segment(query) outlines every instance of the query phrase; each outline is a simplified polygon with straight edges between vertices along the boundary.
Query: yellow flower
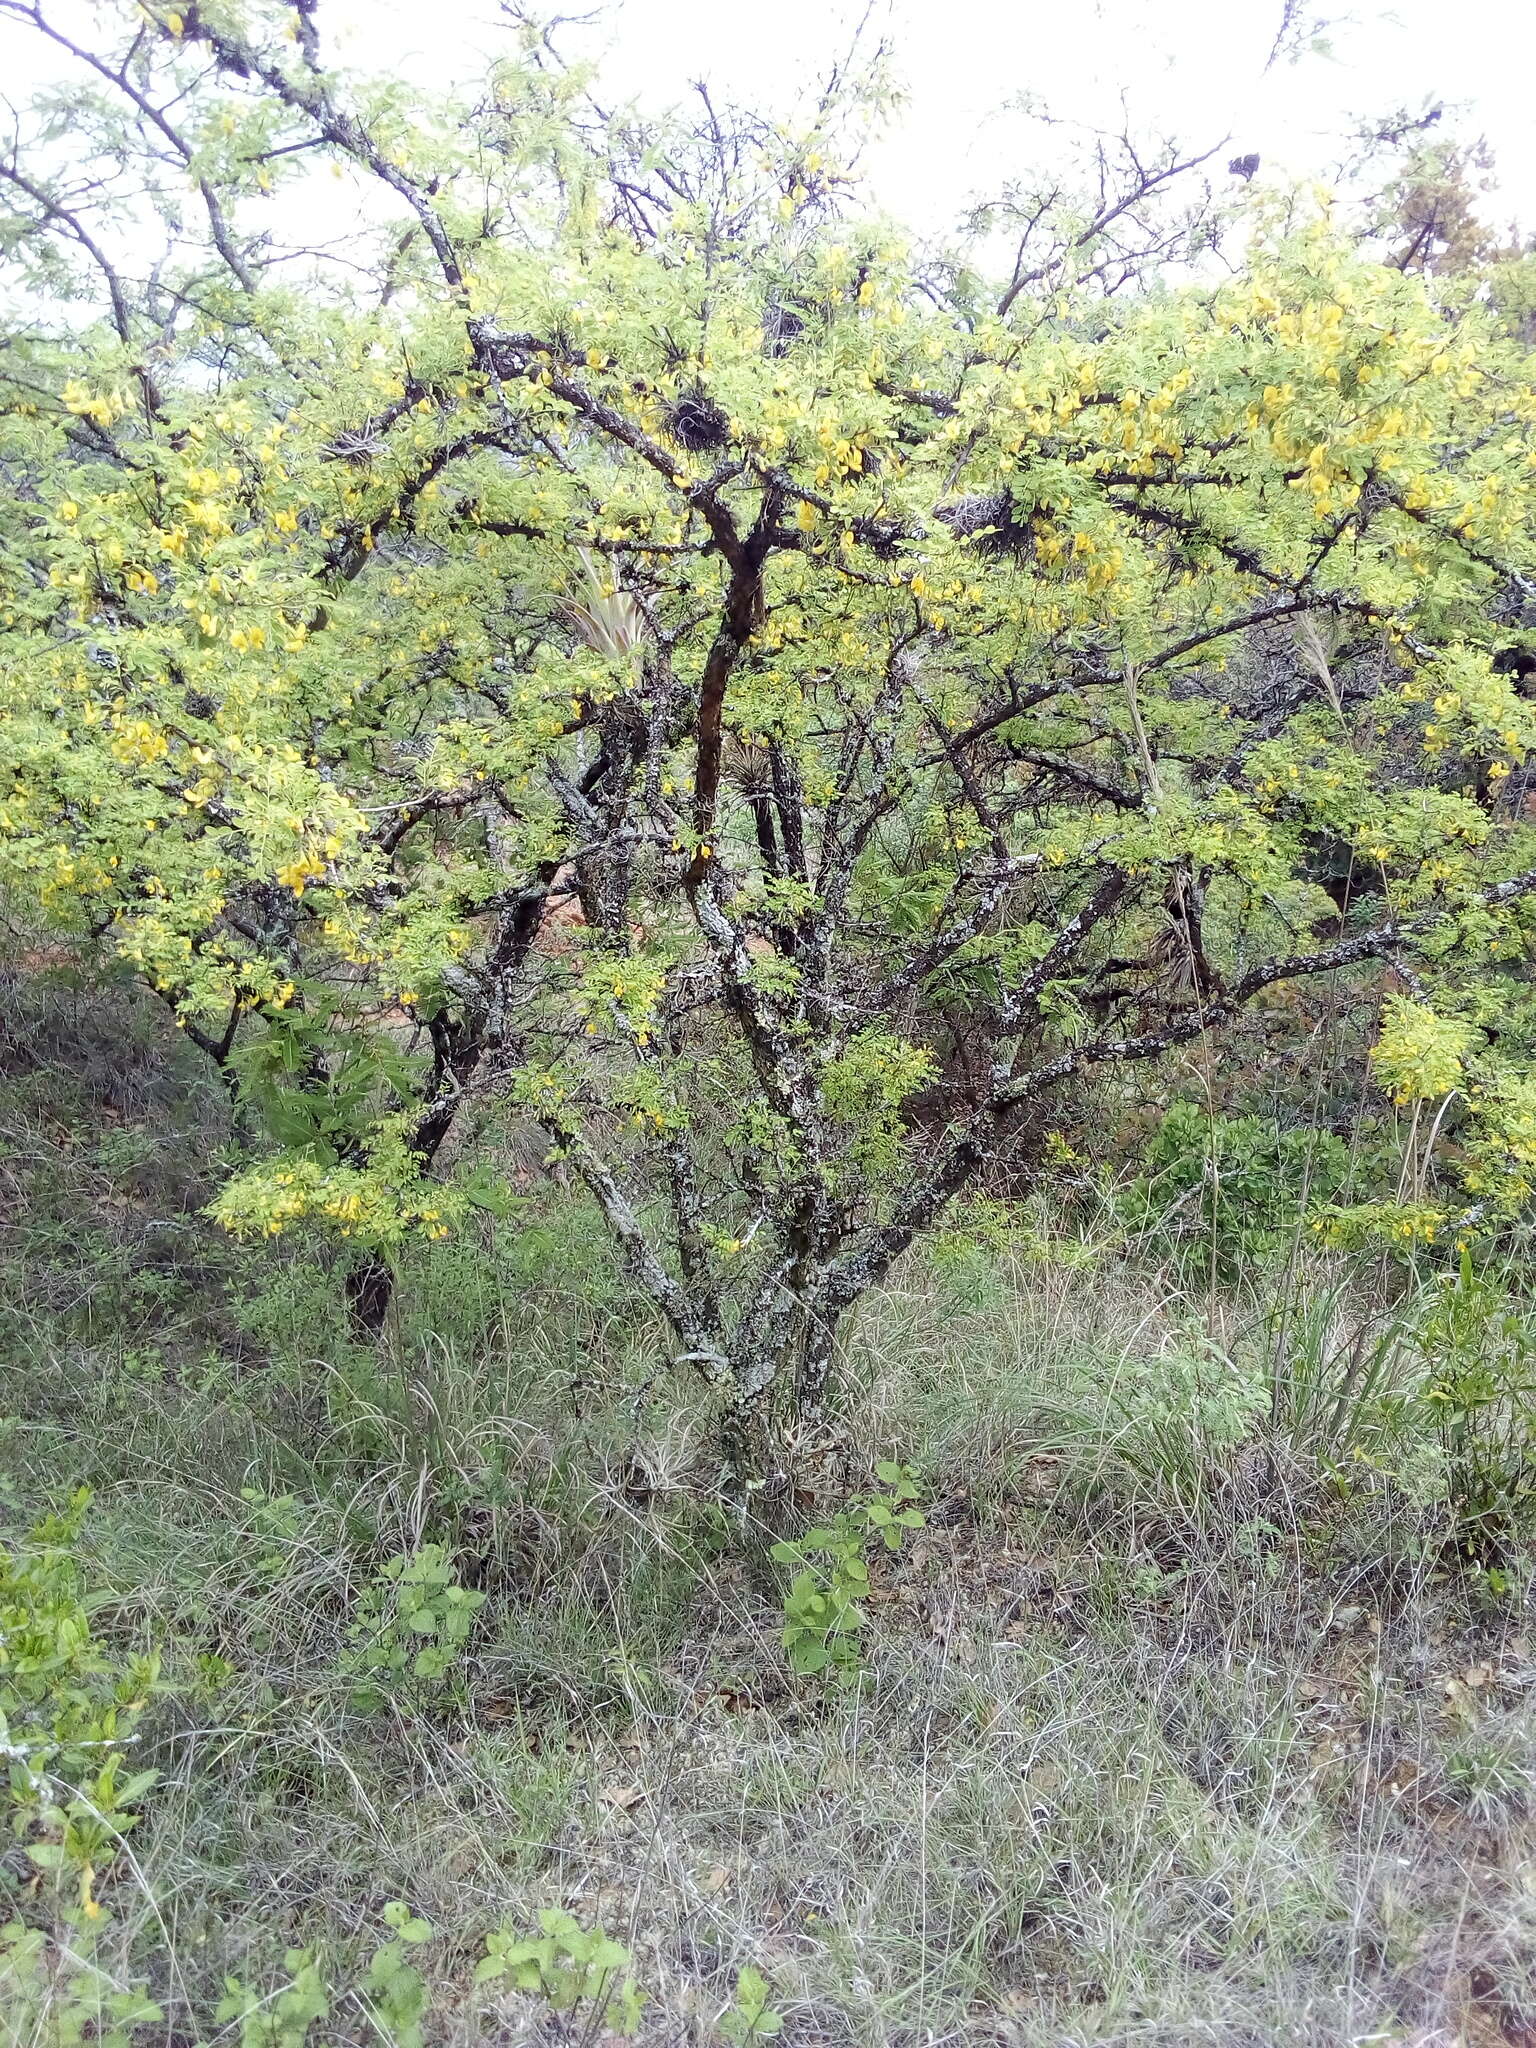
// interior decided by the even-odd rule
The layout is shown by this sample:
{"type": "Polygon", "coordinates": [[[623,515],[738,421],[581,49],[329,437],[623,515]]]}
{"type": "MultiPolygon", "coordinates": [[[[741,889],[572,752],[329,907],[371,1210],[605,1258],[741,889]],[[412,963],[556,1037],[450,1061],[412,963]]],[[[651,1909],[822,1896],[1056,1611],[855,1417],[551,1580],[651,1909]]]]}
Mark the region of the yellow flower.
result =
{"type": "Polygon", "coordinates": [[[277,871],[276,878],[279,884],[291,890],[296,897],[302,897],[309,882],[324,875],[324,865],[311,851],[307,851],[297,859],[277,871]]]}

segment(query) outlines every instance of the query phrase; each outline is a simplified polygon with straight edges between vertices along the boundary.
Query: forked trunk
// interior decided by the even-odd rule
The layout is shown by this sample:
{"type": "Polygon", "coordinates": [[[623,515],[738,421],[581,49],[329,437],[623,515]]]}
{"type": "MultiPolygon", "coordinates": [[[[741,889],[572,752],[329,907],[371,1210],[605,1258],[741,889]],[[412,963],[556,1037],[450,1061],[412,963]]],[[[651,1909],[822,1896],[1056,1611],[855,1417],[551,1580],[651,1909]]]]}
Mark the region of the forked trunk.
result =
{"type": "Polygon", "coordinates": [[[791,1518],[799,1465],[806,1446],[823,1436],[836,1334],[836,1322],[799,1316],[781,1353],[771,1362],[760,1357],[734,1363],[732,1392],[720,1420],[721,1494],[743,1525],[768,1538],[784,1533],[791,1518]]]}

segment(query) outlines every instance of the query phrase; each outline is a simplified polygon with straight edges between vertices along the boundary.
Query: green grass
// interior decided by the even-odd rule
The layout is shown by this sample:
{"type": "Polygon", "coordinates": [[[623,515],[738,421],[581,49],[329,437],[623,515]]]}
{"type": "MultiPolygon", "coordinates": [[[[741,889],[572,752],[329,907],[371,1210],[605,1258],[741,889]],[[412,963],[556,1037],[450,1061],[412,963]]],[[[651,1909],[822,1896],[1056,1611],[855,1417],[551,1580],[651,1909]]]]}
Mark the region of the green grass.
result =
{"type": "MultiPolygon", "coordinates": [[[[772,1588],[731,1550],[706,1496],[710,1450],[686,1386],[650,1378],[653,1334],[582,1209],[557,1191],[466,1242],[411,1255],[390,1342],[375,1354],[349,1344],[324,1254],[228,1246],[200,1218],[221,1137],[219,1104],[171,1086],[154,1036],[117,1063],[56,1014],[0,1079],[7,1360],[1,1510],[8,1542],[81,1482],[96,1491],[81,1549],[99,1637],[119,1650],[159,1643],[167,1679],[135,1758],[162,1773],[110,1873],[92,1962],[122,1983],[144,1978],[165,2015],[134,2042],[240,2043],[216,2012],[228,1975],[276,1995],[290,1948],[313,1951],[332,1996],[313,2043],[386,2039],[361,1987],[390,1900],[404,1900],[436,1930],[410,1957],[429,1980],[429,2042],[595,2040],[532,1997],[471,1981],[487,1933],[558,1905],[631,1949],[648,2043],[711,2042],[743,1967],[761,1968],[793,2044],[1510,2044],[1536,2023],[1536,1656],[1529,1571],[1511,1533],[1495,1562],[1455,1554],[1442,1450],[1413,1404],[1436,1279],[1317,1270],[1223,1294],[1093,1242],[909,1262],[862,1317],[844,1356],[842,1426],[801,1458],[819,1509],[867,1488],[875,1456],[901,1456],[921,1472],[930,1525],[898,1557],[875,1560],[864,1686],[831,1696],[787,1673],[772,1588]],[[441,1543],[483,1602],[468,1649],[445,1676],[364,1704],[348,1659],[385,1563],[441,1543]]],[[[68,2040],[63,1966],[41,2008],[0,2010],[0,2044],[39,2048],[68,2040]]],[[[12,1914],[72,1943],[13,1846],[0,1860],[12,1914]]]]}

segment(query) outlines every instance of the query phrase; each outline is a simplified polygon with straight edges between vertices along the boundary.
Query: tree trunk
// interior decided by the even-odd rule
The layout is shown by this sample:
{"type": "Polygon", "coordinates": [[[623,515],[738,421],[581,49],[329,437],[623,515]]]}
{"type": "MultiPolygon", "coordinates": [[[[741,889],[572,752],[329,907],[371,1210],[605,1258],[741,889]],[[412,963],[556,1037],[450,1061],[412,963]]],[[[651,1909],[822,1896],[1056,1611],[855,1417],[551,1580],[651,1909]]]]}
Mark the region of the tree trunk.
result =
{"type": "Polygon", "coordinates": [[[812,1318],[798,1314],[784,1350],[767,1374],[762,1358],[735,1365],[733,1394],[721,1418],[722,1496],[744,1527],[769,1540],[784,1534],[792,1517],[799,1441],[808,1429],[814,1436],[825,1418],[827,1393],[836,1337],[837,1318],[812,1318]]]}
{"type": "Polygon", "coordinates": [[[794,1416],[799,1423],[817,1423],[824,1417],[829,1379],[834,1356],[837,1327],[837,1317],[805,1317],[801,1335],[800,1354],[796,1367],[794,1393],[794,1416]]]}
{"type": "Polygon", "coordinates": [[[354,1340],[363,1343],[375,1343],[383,1330],[394,1293],[395,1277],[392,1268],[380,1255],[370,1253],[348,1270],[344,1282],[349,1328],[354,1340]]]}
{"type": "Polygon", "coordinates": [[[722,1499],[744,1530],[765,1522],[773,1497],[780,1489],[776,1481],[776,1432],[772,1426],[771,1386],[755,1394],[738,1382],[718,1424],[721,1459],[720,1491],[722,1499]]]}

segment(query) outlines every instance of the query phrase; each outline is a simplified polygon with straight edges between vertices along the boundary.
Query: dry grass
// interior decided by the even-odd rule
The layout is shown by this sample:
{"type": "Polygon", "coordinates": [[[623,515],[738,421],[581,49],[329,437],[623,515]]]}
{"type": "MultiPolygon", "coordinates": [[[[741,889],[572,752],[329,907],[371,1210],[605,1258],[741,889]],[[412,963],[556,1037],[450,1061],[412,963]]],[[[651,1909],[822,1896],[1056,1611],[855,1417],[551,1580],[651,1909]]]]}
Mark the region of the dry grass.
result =
{"type": "MultiPolygon", "coordinates": [[[[904,1556],[878,1568],[863,1687],[828,1697],[785,1673],[771,1591],[730,1553],[695,1490],[700,1422],[665,1382],[635,1414],[647,1333],[577,1212],[556,1209],[468,1255],[444,1249],[411,1277],[394,1353],[375,1359],[343,1344],[319,1263],[221,1267],[168,1160],[16,1164],[9,1170],[22,1193],[3,1248],[14,1289],[2,1512],[9,1527],[83,1479],[98,1492],[88,1537],[103,1634],[164,1644],[170,1688],[146,1745],[162,1776],[109,1886],[104,1963],[150,1979],[168,2017],[141,2042],[237,2044],[212,2016],[227,1973],[275,1989],[290,1945],[315,1950],[336,1992],[318,2043],[381,2040],[355,1985],[389,1899],[406,1899],[439,1930],[417,1956],[433,1987],[429,2040],[450,2044],[596,2039],[534,2001],[471,1988],[484,1934],[558,1904],[625,1941],[647,1996],[643,2042],[712,2042],[743,1965],[767,1974],[788,2043],[937,2044],[1409,2044],[1536,2044],[1536,1643],[1527,1572],[1511,1563],[1506,1591],[1442,1558],[1443,1510],[1420,1503],[1350,1361],[1350,1299],[1320,1292],[1280,1328],[1124,1261],[912,1265],[864,1317],[846,1360],[843,1432],[806,1463],[828,1505],[867,1481],[873,1455],[905,1455],[921,1470],[931,1521],[904,1556]],[[470,1651],[447,1681],[363,1712],[342,1666],[360,1595],[389,1556],[443,1542],[486,1601],[470,1651]],[[158,1305],[100,1315],[76,1338],[53,1211],[74,1201],[111,1249],[174,1215],[190,1250],[158,1305]]],[[[37,1131],[34,1075],[2,1103],[13,1138],[37,1131]]],[[[4,2048],[51,2048],[54,2038],[0,2018],[4,2048]]],[[[1383,1384],[1412,1363],[1388,1345],[1377,1362],[1383,1384]]]]}

